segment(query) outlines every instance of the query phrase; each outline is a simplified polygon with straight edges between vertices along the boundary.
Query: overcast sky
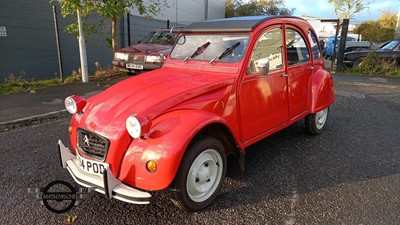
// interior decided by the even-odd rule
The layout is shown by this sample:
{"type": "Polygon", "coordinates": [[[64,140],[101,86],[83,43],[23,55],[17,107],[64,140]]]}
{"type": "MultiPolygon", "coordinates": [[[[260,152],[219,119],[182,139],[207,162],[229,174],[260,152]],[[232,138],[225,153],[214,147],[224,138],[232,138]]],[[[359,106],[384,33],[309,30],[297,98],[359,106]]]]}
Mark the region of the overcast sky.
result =
{"type": "MultiPolygon", "coordinates": [[[[334,13],[333,5],[327,2],[329,0],[285,0],[285,5],[288,9],[295,8],[294,16],[304,15],[311,16],[328,19],[334,19],[337,17],[334,13]]],[[[368,20],[374,20],[378,19],[382,11],[386,10],[390,10],[398,14],[400,7],[400,0],[374,0],[374,3],[370,4],[368,9],[366,9],[354,15],[355,19],[350,22],[362,22],[368,20]]]]}

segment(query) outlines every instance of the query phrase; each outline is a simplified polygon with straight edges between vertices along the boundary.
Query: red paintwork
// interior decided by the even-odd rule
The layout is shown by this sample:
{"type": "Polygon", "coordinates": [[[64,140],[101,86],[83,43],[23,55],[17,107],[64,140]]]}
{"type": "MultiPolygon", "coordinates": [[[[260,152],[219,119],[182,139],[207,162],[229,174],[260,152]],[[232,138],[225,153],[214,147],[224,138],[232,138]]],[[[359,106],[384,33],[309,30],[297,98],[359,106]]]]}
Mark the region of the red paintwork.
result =
{"type": "Polygon", "coordinates": [[[84,97],[74,95],[69,97],[71,98],[75,101],[77,110],[78,113],[82,111],[82,110],[86,104],[86,99],[82,98],[84,97]]]}
{"type": "Polygon", "coordinates": [[[288,68],[287,63],[280,70],[276,70],[267,75],[245,75],[252,50],[259,35],[271,24],[295,27],[306,38],[308,29],[312,29],[308,23],[302,20],[291,18],[276,18],[260,24],[250,34],[250,41],[245,57],[238,63],[206,62],[190,60],[185,62],[168,58],[161,69],[127,79],[111,87],[102,93],[88,99],[82,114],[75,114],[71,120],[72,132],[70,136],[72,148],[76,152],[76,129],[80,127],[97,133],[110,140],[110,147],[105,161],[110,164],[112,173],[126,184],[146,190],[158,190],[166,188],[174,178],[185,150],[195,135],[208,125],[216,123],[225,126],[235,141],[234,146],[239,146],[241,152],[250,145],[296,122],[310,113],[314,113],[332,104],[335,99],[332,76],[324,70],[323,59],[288,68]],[[146,117],[152,125],[142,139],[132,139],[126,130],[125,121],[132,113],[146,117]],[[151,159],[157,161],[157,172],[151,173],[146,170],[146,162],[151,159]],[[281,77],[282,73],[288,74],[287,78],[281,77]]]}

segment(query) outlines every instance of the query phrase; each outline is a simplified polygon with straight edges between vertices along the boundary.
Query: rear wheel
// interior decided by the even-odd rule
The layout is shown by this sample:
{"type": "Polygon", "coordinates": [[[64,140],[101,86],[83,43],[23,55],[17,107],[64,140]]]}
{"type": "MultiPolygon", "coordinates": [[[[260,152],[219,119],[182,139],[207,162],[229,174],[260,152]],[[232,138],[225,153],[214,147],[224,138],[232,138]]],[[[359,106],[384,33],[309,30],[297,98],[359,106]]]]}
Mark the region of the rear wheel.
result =
{"type": "Polygon", "coordinates": [[[327,120],[329,112],[329,107],[326,108],[314,114],[309,114],[305,119],[305,124],[307,129],[310,134],[315,135],[322,133],[322,131],[327,120]]]}
{"type": "Polygon", "coordinates": [[[215,199],[219,192],[226,174],[227,160],[224,147],[220,141],[212,137],[203,137],[190,146],[185,154],[177,173],[175,183],[175,194],[173,202],[179,207],[188,211],[198,211],[207,207],[215,199]]]}

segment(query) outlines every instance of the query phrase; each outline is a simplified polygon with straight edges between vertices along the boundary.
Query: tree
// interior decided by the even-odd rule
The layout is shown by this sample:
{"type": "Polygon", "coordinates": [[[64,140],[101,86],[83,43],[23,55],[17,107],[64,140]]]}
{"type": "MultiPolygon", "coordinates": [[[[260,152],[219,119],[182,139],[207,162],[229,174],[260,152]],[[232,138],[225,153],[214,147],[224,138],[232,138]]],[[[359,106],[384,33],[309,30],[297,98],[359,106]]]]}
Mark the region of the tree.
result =
{"type": "MultiPolygon", "coordinates": [[[[77,9],[80,9],[81,15],[85,18],[93,14],[97,14],[101,16],[106,20],[111,20],[111,25],[112,33],[111,41],[114,52],[117,50],[117,24],[118,19],[122,17],[131,10],[136,10],[141,15],[150,16],[154,15],[166,6],[166,0],[150,0],[146,3],[142,0],[58,0],[61,6],[61,12],[64,17],[71,15],[76,15],[77,9]]],[[[87,35],[95,30],[95,26],[90,26],[85,20],[84,25],[86,35],[87,35]]],[[[77,27],[76,23],[69,25],[66,30],[70,33],[77,33],[77,27]]],[[[52,2],[56,0],[51,0],[52,2]]]]}
{"type": "Polygon", "coordinates": [[[242,0],[226,0],[226,5],[225,18],[237,16],[247,16],[270,15],[292,15],[295,9],[289,9],[285,7],[284,0],[252,0],[248,1],[242,0]]]}
{"type": "Polygon", "coordinates": [[[375,0],[328,0],[328,2],[333,4],[335,13],[338,19],[352,19],[356,13],[363,11],[363,10],[368,8],[368,5],[372,3],[375,0]]]}
{"type": "Polygon", "coordinates": [[[395,30],[397,18],[397,16],[395,12],[385,11],[383,12],[382,12],[378,20],[376,21],[367,21],[362,23],[353,30],[353,32],[362,36],[363,40],[367,40],[372,42],[376,42],[378,43],[387,41],[393,39],[393,37],[395,30]]]}

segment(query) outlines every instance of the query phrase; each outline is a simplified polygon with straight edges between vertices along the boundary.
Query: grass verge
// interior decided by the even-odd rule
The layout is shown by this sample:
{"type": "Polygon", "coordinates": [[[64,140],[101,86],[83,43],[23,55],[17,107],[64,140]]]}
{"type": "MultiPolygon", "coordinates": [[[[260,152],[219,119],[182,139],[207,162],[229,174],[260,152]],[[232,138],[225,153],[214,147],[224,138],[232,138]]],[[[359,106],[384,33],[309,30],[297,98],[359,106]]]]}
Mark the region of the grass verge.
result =
{"type": "Polygon", "coordinates": [[[357,74],[378,76],[387,77],[400,77],[400,68],[397,64],[396,59],[389,59],[391,60],[378,58],[374,52],[371,52],[365,57],[359,65],[354,66],[350,68],[345,69],[345,72],[352,74],[357,74]]]}
{"type": "MultiPolygon", "coordinates": [[[[0,83],[0,94],[7,94],[21,92],[26,92],[35,93],[36,88],[37,89],[62,85],[68,83],[80,82],[82,79],[81,74],[74,73],[70,76],[65,78],[63,83],[59,78],[48,79],[46,80],[28,80],[21,76],[16,76],[12,74],[7,78],[6,78],[4,83],[0,83]]],[[[98,70],[93,74],[90,75],[89,80],[97,80],[117,75],[121,75],[121,73],[115,70],[111,69],[105,70],[98,70]]]]}

